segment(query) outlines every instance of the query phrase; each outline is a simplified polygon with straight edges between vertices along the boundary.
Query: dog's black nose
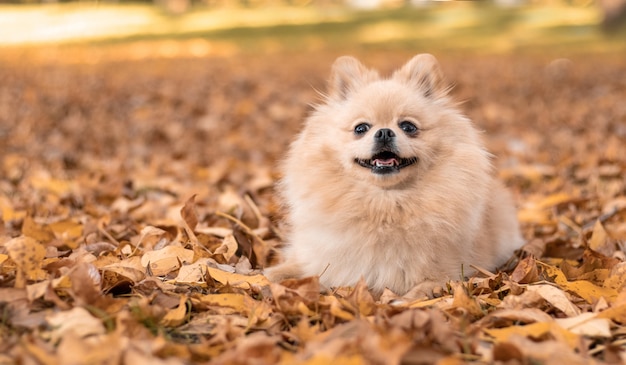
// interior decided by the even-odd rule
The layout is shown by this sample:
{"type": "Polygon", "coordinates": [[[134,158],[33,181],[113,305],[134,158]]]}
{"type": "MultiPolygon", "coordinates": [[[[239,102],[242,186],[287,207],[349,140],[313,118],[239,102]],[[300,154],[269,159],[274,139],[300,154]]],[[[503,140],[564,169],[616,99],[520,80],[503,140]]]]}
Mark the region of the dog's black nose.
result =
{"type": "Polygon", "coordinates": [[[382,143],[390,142],[395,136],[395,134],[391,129],[387,128],[382,128],[384,129],[380,129],[375,133],[374,137],[375,141],[382,143]]]}

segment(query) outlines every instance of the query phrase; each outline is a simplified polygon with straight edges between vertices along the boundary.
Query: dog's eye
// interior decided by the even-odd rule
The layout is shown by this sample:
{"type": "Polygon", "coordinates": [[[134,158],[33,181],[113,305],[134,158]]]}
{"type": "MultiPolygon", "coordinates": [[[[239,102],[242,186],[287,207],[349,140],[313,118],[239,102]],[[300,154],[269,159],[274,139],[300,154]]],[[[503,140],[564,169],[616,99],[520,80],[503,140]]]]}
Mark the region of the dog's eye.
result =
{"type": "Polygon", "coordinates": [[[354,129],[354,133],[357,135],[361,135],[365,133],[370,129],[370,125],[366,123],[360,123],[362,124],[358,124],[354,129]]]}
{"type": "Polygon", "coordinates": [[[403,121],[399,123],[399,127],[407,134],[412,135],[416,135],[419,130],[417,126],[411,122],[409,121],[403,121]]]}

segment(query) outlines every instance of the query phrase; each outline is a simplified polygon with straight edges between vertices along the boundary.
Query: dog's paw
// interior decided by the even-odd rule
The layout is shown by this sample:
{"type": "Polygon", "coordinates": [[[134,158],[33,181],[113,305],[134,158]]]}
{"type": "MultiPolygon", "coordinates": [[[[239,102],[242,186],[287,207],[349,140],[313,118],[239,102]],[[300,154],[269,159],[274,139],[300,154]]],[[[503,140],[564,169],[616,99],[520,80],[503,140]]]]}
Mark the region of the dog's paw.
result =
{"type": "Polygon", "coordinates": [[[422,282],[415,286],[405,294],[404,294],[403,298],[411,300],[426,299],[430,299],[442,296],[444,292],[443,288],[442,283],[428,280],[423,282],[422,282]]]}
{"type": "Polygon", "coordinates": [[[289,279],[299,278],[302,277],[302,271],[299,265],[295,263],[291,262],[285,262],[275,266],[267,268],[263,271],[263,275],[271,282],[280,282],[289,279]]]}

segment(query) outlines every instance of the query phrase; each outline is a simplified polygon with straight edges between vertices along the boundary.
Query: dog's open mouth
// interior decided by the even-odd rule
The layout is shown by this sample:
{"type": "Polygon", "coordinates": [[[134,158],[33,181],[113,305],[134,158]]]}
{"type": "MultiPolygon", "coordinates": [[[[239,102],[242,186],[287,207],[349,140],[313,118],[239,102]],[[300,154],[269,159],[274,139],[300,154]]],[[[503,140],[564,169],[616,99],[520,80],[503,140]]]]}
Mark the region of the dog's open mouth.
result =
{"type": "Polygon", "coordinates": [[[374,154],[371,159],[362,159],[356,158],[355,162],[361,166],[366,168],[371,169],[372,173],[379,174],[387,174],[396,172],[405,167],[412,165],[418,161],[417,157],[406,158],[402,158],[393,152],[389,151],[385,151],[374,154]]]}

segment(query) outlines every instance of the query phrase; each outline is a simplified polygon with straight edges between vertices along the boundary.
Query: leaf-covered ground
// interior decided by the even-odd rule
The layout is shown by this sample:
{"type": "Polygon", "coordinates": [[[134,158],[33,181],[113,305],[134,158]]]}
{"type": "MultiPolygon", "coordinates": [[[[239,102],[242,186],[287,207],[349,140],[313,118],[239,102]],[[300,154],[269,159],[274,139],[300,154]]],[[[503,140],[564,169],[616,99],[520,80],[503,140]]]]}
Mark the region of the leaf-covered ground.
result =
{"type": "MultiPolygon", "coordinates": [[[[527,246],[503,273],[484,272],[468,280],[452,282],[442,296],[428,301],[400,302],[392,292],[375,299],[362,285],[319,295],[316,278],[270,284],[259,271],[276,259],[275,250],[281,243],[281,213],[273,197],[273,184],[278,178],[276,166],[321,88],[337,52],[252,54],[243,53],[197,58],[98,59],[100,54],[52,51],[56,58],[8,51],[0,60],[0,364],[274,364],[360,364],[458,364],[467,362],[513,364],[563,364],[618,363],[626,361],[626,179],[626,65],[621,54],[573,55],[568,59],[543,55],[492,55],[436,54],[466,112],[483,131],[502,178],[515,194],[527,246]]],[[[408,60],[412,52],[354,51],[366,64],[389,71],[408,60]]]]}

